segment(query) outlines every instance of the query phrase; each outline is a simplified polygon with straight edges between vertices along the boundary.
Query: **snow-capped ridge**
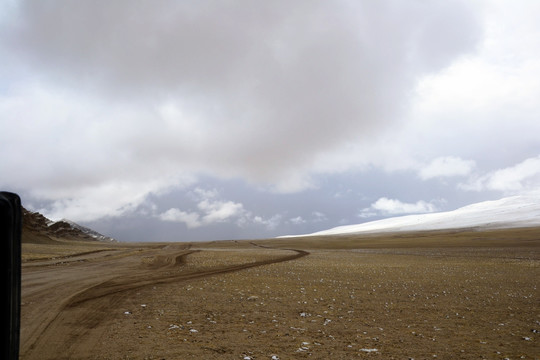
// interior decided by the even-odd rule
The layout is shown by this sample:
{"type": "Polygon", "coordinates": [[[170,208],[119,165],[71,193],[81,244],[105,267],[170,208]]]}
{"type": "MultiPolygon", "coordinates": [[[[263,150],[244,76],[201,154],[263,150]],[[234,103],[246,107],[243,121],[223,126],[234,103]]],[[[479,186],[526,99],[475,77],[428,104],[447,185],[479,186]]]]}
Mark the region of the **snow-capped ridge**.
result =
{"type": "Polygon", "coordinates": [[[291,236],[309,236],[363,233],[438,230],[468,228],[490,229],[503,228],[529,227],[540,226],[540,192],[535,194],[514,196],[492,201],[485,201],[465,206],[452,211],[435,213],[401,216],[353,225],[341,226],[309,234],[291,236]]]}
{"type": "Polygon", "coordinates": [[[34,212],[27,210],[23,207],[22,211],[23,215],[23,223],[24,231],[28,231],[33,233],[37,233],[42,235],[63,238],[67,238],[81,240],[94,240],[110,242],[116,242],[116,239],[103,235],[93,230],[66,219],[62,219],[58,221],[53,221],[38,212],[34,212]]]}
{"type": "Polygon", "coordinates": [[[57,222],[57,223],[61,222],[69,224],[72,228],[79,230],[83,233],[95,239],[101,241],[106,241],[113,242],[117,241],[113,238],[103,235],[96,231],[78,224],[70,220],[64,218],[57,222]]]}

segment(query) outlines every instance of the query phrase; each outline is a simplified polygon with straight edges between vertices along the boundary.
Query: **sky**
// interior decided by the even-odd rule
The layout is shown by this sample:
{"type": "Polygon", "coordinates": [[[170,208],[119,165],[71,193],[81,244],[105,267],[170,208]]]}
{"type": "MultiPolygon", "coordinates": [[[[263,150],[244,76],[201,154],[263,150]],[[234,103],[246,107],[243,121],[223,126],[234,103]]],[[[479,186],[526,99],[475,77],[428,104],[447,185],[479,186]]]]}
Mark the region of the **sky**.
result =
{"type": "Polygon", "coordinates": [[[401,1],[392,0],[198,1],[35,1],[1,0],[0,13],[0,189],[19,193],[24,206],[55,220],[66,218],[123,241],[188,241],[259,238],[306,233],[400,215],[452,210],[471,203],[540,191],[540,22],[540,2],[535,0],[401,1]]]}

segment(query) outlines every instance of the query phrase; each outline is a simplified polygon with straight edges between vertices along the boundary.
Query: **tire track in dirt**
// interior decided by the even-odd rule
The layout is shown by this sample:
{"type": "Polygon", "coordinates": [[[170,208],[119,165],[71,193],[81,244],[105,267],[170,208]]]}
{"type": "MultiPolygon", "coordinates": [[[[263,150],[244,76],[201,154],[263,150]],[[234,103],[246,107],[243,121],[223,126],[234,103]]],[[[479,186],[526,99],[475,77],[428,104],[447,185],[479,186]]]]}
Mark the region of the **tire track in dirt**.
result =
{"type": "MultiPolygon", "coordinates": [[[[44,346],[60,348],[58,337],[62,337],[61,333],[50,330],[54,325],[61,322],[60,316],[68,321],[72,318],[66,315],[66,305],[73,296],[113,279],[134,274],[143,274],[143,270],[149,271],[144,265],[144,260],[148,258],[164,258],[160,253],[166,251],[175,262],[178,257],[174,254],[183,254],[192,246],[156,246],[152,245],[135,248],[130,247],[119,251],[116,255],[96,258],[90,252],[83,261],[73,259],[81,259],[80,253],[62,259],[49,259],[23,267],[23,293],[20,359],[34,358],[39,360],[45,356],[41,353],[32,356],[36,349],[41,349],[42,338],[48,334],[50,342],[44,346]],[[51,331],[57,335],[51,336],[51,331]]],[[[171,261],[163,261],[159,267],[171,266],[171,261]]],[[[50,356],[50,358],[61,358],[61,352],[57,352],[58,356],[50,356]]],[[[93,313],[95,309],[88,308],[88,314],[93,313]]]]}
{"type": "MultiPolygon", "coordinates": [[[[287,250],[296,252],[296,254],[290,255],[275,259],[263,260],[251,263],[235,265],[184,274],[165,274],[161,273],[155,274],[153,270],[146,279],[140,280],[140,274],[119,277],[99,284],[83,291],[75,295],[66,303],[65,308],[75,307],[85,302],[91,301],[102,297],[109,296],[122,292],[135,290],[146,286],[167,284],[167,283],[191,280],[217,275],[229,273],[256,267],[294,260],[309,255],[309,252],[303,250],[289,249],[275,249],[278,250],[287,250]]],[[[200,250],[191,251],[175,256],[173,261],[174,265],[163,267],[160,269],[181,266],[185,261],[185,257],[200,250]]]]}
{"type": "Polygon", "coordinates": [[[294,260],[309,255],[308,251],[293,249],[274,249],[278,250],[290,250],[293,254],[271,259],[242,264],[233,265],[189,273],[174,273],[175,268],[180,267],[184,264],[187,256],[201,250],[183,250],[168,256],[158,256],[153,264],[145,269],[140,269],[131,274],[125,274],[112,278],[80,291],[67,299],[54,317],[36,338],[22,359],[67,359],[91,357],[93,350],[97,346],[102,330],[111,320],[111,312],[118,312],[125,300],[135,291],[144,287],[182,282],[235,272],[247,269],[294,260]]]}

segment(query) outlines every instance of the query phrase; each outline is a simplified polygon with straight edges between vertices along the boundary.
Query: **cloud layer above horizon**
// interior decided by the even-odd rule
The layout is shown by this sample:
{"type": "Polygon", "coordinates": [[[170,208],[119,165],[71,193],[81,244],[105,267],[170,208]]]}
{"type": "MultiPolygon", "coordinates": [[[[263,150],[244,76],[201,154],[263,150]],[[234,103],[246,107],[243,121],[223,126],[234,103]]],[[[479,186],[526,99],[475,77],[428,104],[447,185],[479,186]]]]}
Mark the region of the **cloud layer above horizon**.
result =
{"type": "Polygon", "coordinates": [[[459,193],[460,202],[494,195],[537,189],[539,185],[540,81],[540,28],[534,16],[540,9],[535,1],[482,1],[414,2],[238,1],[133,2],[9,1],[0,6],[0,52],[4,65],[0,71],[0,152],[1,187],[24,193],[36,208],[49,214],[86,222],[135,214],[166,223],[177,223],[196,231],[214,224],[228,224],[238,229],[260,226],[277,231],[279,224],[320,226],[321,219],[346,221],[324,215],[330,211],[308,205],[292,214],[287,199],[348,191],[359,192],[352,185],[345,189],[339,175],[370,177],[373,172],[385,177],[388,188],[370,192],[364,183],[355,211],[358,216],[434,211],[454,204],[446,198],[459,193]],[[287,208],[247,205],[246,192],[261,194],[262,204],[277,196],[287,208]],[[400,175],[415,179],[407,195],[398,192],[400,175]],[[186,203],[167,204],[166,198],[181,193],[186,203]],[[427,183],[434,188],[430,195],[420,193],[427,183]],[[429,198],[409,198],[413,193],[429,198]],[[447,193],[434,194],[444,186],[447,193]]]}

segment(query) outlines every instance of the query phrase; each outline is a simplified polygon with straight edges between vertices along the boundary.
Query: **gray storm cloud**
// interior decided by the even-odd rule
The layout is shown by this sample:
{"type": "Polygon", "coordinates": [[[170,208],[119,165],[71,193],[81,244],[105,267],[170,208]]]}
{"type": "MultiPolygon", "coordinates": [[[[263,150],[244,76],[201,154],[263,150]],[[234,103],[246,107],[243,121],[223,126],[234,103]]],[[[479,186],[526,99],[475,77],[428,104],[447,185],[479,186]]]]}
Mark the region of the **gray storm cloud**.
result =
{"type": "Polygon", "coordinates": [[[430,2],[416,1],[162,1],[17,1],[0,4],[0,55],[5,63],[0,72],[0,103],[1,122],[0,151],[10,155],[0,159],[1,184],[30,195],[53,215],[92,220],[106,215],[119,216],[136,208],[151,194],[160,194],[194,185],[199,177],[233,178],[280,192],[289,193],[314,186],[309,175],[346,169],[357,154],[348,152],[342,165],[334,163],[345,148],[361,149],[364,142],[384,142],[376,137],[403,124],[417,79],[447,67],[462,56],[475,51],[484,25],[476,7],[465,1],[430,2]]]}
{"type": "Polygon", "coordinates": [[[162,161],[229,176],[245,176],[257,181],[276,181],[291,169],[310,165],[316,154],[326,151],[345,141],[357,142],[392,124],[406,104],[407,94],[419,76],[446,66],[458,56],[474,49],[479,32],[476,20],[465,2],[325,1],[181,1],[87,1],[83,2],[63,1],[28,2],[16,5],[16,18],[6,30],[9,49],[40,78],[115,105],[130,102],[147,116],[136,116],[127,123],[109,115],[108,125],[103,129],[133,162],[158,158],[162,161]],[[173,109],[164,115],[158,109],[173,109]]]}

